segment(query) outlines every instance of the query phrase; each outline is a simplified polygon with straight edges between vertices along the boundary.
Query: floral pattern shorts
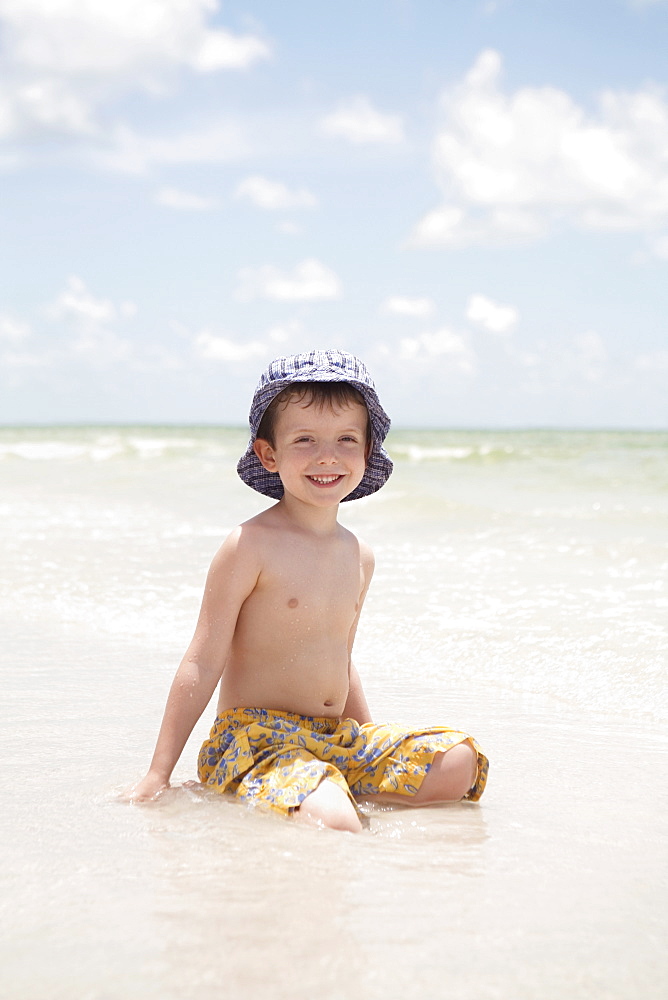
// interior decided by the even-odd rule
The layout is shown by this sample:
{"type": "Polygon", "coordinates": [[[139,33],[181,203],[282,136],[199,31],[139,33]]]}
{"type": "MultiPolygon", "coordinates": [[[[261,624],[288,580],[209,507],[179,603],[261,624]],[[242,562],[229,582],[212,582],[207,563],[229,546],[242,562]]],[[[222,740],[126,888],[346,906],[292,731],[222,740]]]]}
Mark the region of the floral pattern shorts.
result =
{"type": "Polygon", "coordinates": [[[283,813],[292,812],[325,779],[332,780],[343,789],[355,804],[354,796],[371,796],[385,791],[410,797],[416,793],[436,754],[469,739],[478,754],[477,780],[465,798],[476,801],[482,796],[487,777],[488,761],[475,741],[466,733],[442,727],[414,730],[394,724],[358,724],[355,720],[323,717],[308,717],[280,711],[252,708],[226,710],[218,717],[199,754],[198,773],[201,781],[217,791],[234,793],[248,803],[283,813]]]}

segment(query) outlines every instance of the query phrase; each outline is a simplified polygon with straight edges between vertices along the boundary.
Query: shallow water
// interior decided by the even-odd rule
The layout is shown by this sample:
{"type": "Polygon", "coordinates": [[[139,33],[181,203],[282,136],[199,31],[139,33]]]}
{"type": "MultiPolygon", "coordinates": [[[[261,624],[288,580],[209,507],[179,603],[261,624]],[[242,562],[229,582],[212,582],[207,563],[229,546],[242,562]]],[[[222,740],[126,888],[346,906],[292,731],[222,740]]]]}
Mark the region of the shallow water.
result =
{"type": "MultiPolygon", "coordinates": [[[[416,998],[664,998],[667,986],[667,707],[668,434],[567,432],[394,432],[390,444],[397,471],[379,495],[342,507],[342,519],[374,546],[378,567],[358,636],[356,658],[375,716],[417,723],[441,722],[473,731],[491,760],[489,787],[479,805],[369,811],[369,829],[360,837],[304,829],[183,786],[146,808],[123,805],[116,795],[147,767],[172,674],[193,629],[206,568],[225,531],[266,504],[237,481],[233,467],[246,442],[243,432],[205,428],[0,429],[0,486],[3,766],[0,983],[7,1000],[198,999],[220,989],[224,996],[416,998]]],[[[207,711],[174,773],[178,784],[194,777],[196,748],[213,718],[207,711]]]]}

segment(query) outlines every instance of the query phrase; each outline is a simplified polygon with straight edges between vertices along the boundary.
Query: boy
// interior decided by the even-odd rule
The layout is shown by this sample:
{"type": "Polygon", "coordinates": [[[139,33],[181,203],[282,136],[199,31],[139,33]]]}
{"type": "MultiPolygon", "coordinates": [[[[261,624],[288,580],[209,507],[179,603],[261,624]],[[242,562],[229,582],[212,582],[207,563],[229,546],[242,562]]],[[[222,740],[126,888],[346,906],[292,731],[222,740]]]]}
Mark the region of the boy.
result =
{"type": "Polygon", "coordinates": [[[133,801],[151,799],[166,787],[187,739],[219,682],[218,717],[199,755],[199,779],[218,792],[233,792],[246,801],[323,826],[356,832],[362,828],[354,796],[373,796],[375,801],[419,805],[479,798],[484,788],[489,763],[468,734],[443,728],[410,731],[396,725],[373,725],[358,674],[351,660],[353,640],[374,567],[372,551],[336,521],[339,503],[376,492],[388,479],[393,466],[382,446],[390,425],[367,371],[357,357],[337,351],[315,351],[273,361],[257,386],[250,413],[251,439],[237,469],[244,483],[279,502],[233,530],[212,561],[196,631],[172,685],[150,770],[132,791],[133,801]]]}

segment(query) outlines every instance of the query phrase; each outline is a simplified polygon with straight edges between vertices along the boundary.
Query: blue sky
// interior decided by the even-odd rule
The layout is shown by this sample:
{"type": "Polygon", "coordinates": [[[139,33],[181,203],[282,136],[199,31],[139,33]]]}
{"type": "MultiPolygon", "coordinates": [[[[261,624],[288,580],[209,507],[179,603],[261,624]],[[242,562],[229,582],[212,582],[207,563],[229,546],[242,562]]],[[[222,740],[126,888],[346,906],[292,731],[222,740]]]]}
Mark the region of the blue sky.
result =
{"type": "Polygon", "coordinates": [[[472,426],[668,427],[668,3],[663,0],[495,0],[286,2],[175,0],[0,0],[0,422],[132,421],[243,423],[257,374],[276,355],[327,345],[354,351],[368,363],[396,426],[472,426]]]}

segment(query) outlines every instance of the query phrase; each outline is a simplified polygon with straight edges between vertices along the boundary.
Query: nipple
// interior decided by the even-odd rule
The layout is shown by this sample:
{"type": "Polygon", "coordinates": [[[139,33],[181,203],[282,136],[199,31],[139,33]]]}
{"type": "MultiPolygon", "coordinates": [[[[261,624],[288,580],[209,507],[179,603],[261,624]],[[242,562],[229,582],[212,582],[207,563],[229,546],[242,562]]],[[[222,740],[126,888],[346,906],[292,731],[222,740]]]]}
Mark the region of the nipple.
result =
{"type": "Polygon", "coordinates": [[[295,597],[291,597],[288,601],[288,607],[292,608],[296,608],[298,606],[299,602],[297,598],[295,597]]]}

